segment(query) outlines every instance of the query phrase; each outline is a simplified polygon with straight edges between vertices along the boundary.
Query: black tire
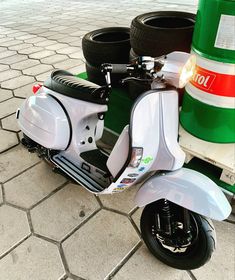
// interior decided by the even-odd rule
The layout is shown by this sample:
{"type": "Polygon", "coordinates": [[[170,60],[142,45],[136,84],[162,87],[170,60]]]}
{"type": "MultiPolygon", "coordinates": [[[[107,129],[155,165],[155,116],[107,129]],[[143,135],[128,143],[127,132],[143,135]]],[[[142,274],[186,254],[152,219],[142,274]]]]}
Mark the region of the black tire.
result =
{"type": "Polygon", "coordinates": [[[131,30],[130,35],[131,45],[135,53],[139,55],[148,55],[154,57],[160,56],[164,54],[167,54],[173,51],[179,51],[190,52],[191,44],[195,21],[195,15],[191,13],[171,11],[159,11],[157,12],[153,12],[140,15],[133,19],[131,25],[131,30]]]}
{"type": "MultiPolygon", "coordinates": [[[[106,85],[105,77],[103,73],[101,72],[100,67],[101,66],[96,66],[89,64],[91,63],[86,62],[86,68],[87,76],[89,81],[102,86],[106,85]]],[[[111,85],[117,87],[123,87],[121,83],[121,80],[127,76],[126,74],[121,74],[111,73],[111,85]]]]}
{"type": "Polygon", "coordinates": [[[88,33],[83,37],[82,42],[82,47],[84,56],[88,63],[95,66],[99,66],[103,63],[117,63],[119,64],[124,63],[128,63],[129,59],[130,43],[130,28],[124,27],[111,27],[107,28],[103,28],[88,33]]]}
{"type": "Polygon", "coordinates": [[[105,78],[104,74],[100,71],[100,67],[94,66],[90,64],[87,61],[86,64],[86,70],[87,76],[89,81],[102,86],[105,85],[105,78]]]}
{"type": "Polygon", "coordinates": [[[138,56],[134,51],[132,47],[130,50],[129,59],[130,64],[131,62],[136,60],[138,57],[138,56]]]}
{"type": "MultiPolygon", "coordinates": [[[[141,230],[143,239],[148,248],[153,255],[158,259],[164,263],[172,267],[179,269],[185,270],[189,270],[198,268],[202,266],[210,259],[213,252],[215,248],[216,243],[216,239],[215,232],[212,222],[208,219],[197,214],[189,211],[190,217],[191,228],[193,231],[194,223],[198,230],[197,235],[193,243],[187,247],[186,252],[174,252],[163,246],[156,234],[155,216],[160,210],[161,200],[150,204],[145,207],[142,214],[141,219],[141,230]]],[[[183,212],[181,207],[171,203],[171,207],[174,207],[176,212],[179,211],[183,212]]]]}
{"type": "MultiPolygon", "coordinates": [[[[131,99],[134,100],[140,96],[143,93],[151,89],[151,83],[147,82],[143,82],[133,80],[128,82],[128,94],[131,99]]],[[[138,57],[138,56],[134,51],[131,47],[129,58],[130,63],[134,62],[138,57]]]]}
{"type": "Polygon", "coordinates": [[[128,82],[128,91],[129,97],[133,100],[137,99],[141,94],[151,89],[151,84],[147,82],[133,81],[135,80],[128,82]]]}

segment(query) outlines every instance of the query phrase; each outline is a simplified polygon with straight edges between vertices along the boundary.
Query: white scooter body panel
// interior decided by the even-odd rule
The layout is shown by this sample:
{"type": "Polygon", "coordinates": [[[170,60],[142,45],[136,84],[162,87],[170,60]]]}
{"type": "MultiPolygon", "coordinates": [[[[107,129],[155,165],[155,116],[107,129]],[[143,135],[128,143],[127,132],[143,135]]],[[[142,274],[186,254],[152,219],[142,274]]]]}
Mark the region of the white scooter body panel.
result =
{"type": "Polygon", "coordinates": [[[21,130],[30,138],[39,144],[49,149],[64,150],[67,146],[69,142],[70,136],[70,129],[68,120],[66,115],[63,109],[57,101],[52,97],[41,92],[34,96],[31,96],[24,101],[19,110],[18,123],[21,130]]]}
{"type": "Polygon", "coordinates": [[[44,88],[44,92],[49,95],[55,96],[63,105],[65,109],[70,117],[73,132],[71,142],[67,150],[62,152],[64,156],[68,158],[75,163],[81,163],[80,153],[91,150],[98,149],[94,140],[102,136],[103,128],[103,120],[101,121],[98,119],[97,114],[106,112],[108,108],[107,105],[103,105],[87,102],[82,100],[69,97],[53,91],[47,88],[44,88]],[[93,141],[91,143],[87,140],[92,137],[93,141]],[[89,129],[86,128],[89,127],[89,129]]]}
{"type": "Polygon", "coordinates": [[[161,90],[157,89],[155,90],[151,90],[140,96],[133,107],[131,115],[130,128],[131,148],[143,148],[143,154],[142,159],[138,167],[127,166],[118,179],[107,188],[102,193],[120,192],[133,185],[143,177],[148,172],[159,170],[166,170],[171,171],[182,167],[185,158],[185,154],[181,149],[177,141],[178,131],[178,110],[177,101],[178,95],[176,90],[172,89],[167,89],[161,90]],[[162,113],[170,109],[171,114],[165,114],[163,120],[162,113]]]}
{"type": "Polygon", "coordinates": [[[133,110],[132,119],[132,147],[144,147],[144,158],[147,157],[152,160],[149,164],[149,171],[164,170],[172,171],[180,168],[183,166],[185,158],[185,154],[180,147],[177,141],[178,135],[178,95],[175,89],[169,90],[165,89],[161,90],[160,89],[151,91],[142,98],[137,104],[133,110]]]}
{"type": "Polygon", "coordinates": [[[231,207],[223,193],[213,181],[204,175],[196,171],[184,168],[180,168],[182,169],[165,174],[156,175],[147,180],[142,186],[137,193],[135,199],[136,204],[140,207],[142,207],[155,201],[162,199],[166,199],[174,203],[199,214],[220,221],[226,219],[231,212],[231,207]]]}

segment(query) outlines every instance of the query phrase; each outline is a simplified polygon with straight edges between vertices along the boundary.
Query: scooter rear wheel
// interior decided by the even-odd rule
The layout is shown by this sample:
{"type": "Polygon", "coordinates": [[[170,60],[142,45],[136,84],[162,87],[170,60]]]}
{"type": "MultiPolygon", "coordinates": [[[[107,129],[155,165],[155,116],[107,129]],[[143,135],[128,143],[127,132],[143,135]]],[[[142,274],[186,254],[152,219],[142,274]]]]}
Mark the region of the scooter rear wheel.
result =
{"type": "Polygon", "coordinates": [[[162,201],[157,201],[146,206],[143,210],[140,223],[142,236],[145,243],[150,251],[157,259],[170,266],[178,269],[189,270],[198,268],[205,264],[210,259],[216,244],[216,238],[214,226],[210,220],[193,212],[189,212],[189,227],[192,234],[192,239],[187,246],[180,247],[169,246],[169,239],[174,235],[174,243],[178,240],[182,245],[183,228],[182,223],[183,219],[183,208],[179,206],[169,202],[171,213],[171,223],[173,227],[175,226],[174,234],[170,236],[167,237],[168,243],[164,240],[163,236],[168,236],[163,234],[159,234],[159,229],[156,224],[156,219],[164,224],[161,219],[162,201]]]}

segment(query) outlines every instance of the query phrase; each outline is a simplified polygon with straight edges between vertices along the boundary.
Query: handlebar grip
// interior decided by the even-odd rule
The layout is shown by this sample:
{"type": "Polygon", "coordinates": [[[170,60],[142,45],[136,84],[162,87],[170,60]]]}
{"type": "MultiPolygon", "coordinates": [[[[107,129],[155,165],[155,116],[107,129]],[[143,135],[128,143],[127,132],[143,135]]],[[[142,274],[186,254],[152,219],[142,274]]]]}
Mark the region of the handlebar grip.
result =
{"type": "Polygon", "coordinates": [[[123,73],[127,73],[127,65],[125,64],[112,64],[112,73],[121,73],[119,74],[123,73]]]}

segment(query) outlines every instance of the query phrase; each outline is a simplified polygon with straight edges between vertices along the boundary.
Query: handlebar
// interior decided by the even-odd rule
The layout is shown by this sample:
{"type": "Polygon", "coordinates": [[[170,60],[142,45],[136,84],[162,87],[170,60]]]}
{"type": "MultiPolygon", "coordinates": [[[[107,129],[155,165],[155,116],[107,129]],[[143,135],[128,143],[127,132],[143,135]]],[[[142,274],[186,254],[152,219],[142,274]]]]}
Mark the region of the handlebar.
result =
{"type": "Polygon", "coordinates": [[[111,73],[115,73],[120,74],[129,72],[128,71],[128,65],[124,64],[112,64],[111,63],[112,67],[111,73]]]}
{"type": "Polygon", "coordinates": [[[132,72],[135,68],[134,69],[133,65],[127,64],[113,64],[105,63],[101,65],[101,71],[105,74],[109,72],[110,73],[122,74],[132,72]]]}

